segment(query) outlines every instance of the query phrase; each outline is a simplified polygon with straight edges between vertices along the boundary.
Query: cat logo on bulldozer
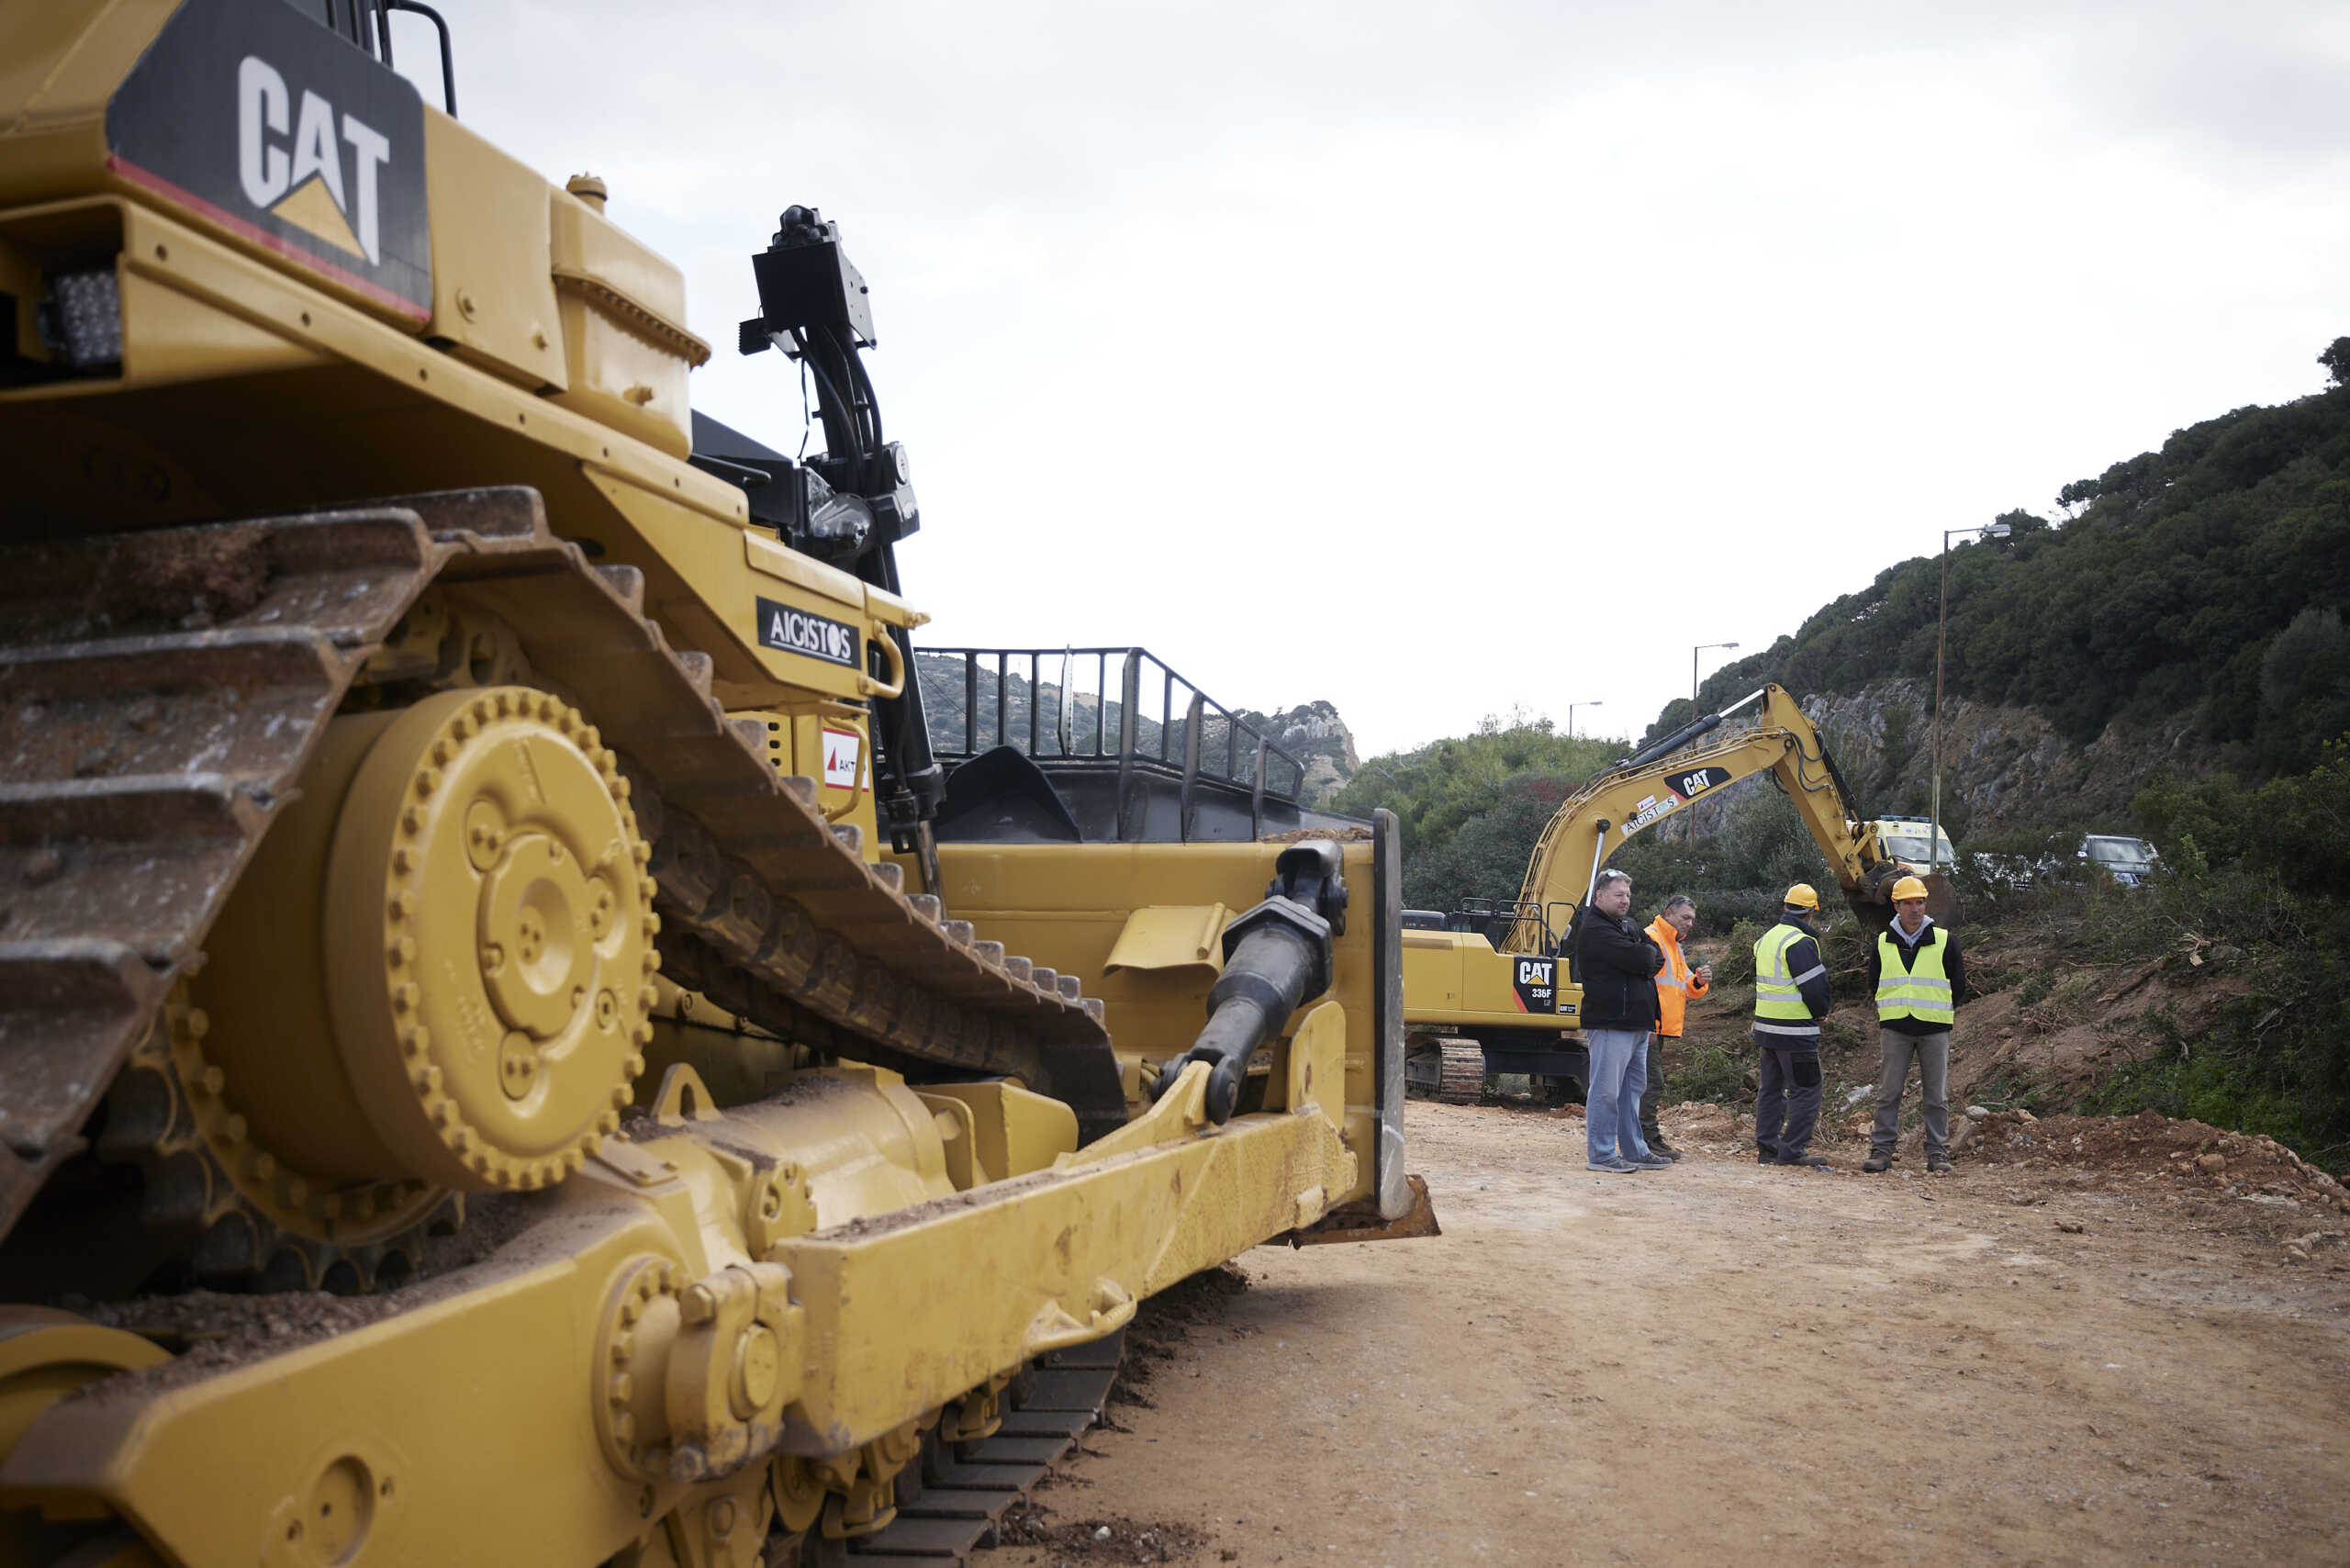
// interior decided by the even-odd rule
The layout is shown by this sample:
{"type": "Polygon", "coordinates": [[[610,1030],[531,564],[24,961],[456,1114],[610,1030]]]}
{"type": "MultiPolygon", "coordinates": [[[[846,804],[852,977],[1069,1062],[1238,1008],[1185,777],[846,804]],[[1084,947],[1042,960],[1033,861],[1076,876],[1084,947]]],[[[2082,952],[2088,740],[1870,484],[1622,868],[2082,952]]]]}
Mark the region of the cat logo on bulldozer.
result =
{"type": "Polygon", "coordinates": [[[115,174],[222,228],[419,321],[429,319],[432,303],[422,102],[407,80],[289,6],[187,0],[117,91],[107,108],[108,166],[115,174]]]}
{"type": "Polygon", "coordinates": [[[370,263],[381,263],[378,172],[389,159],[389,140],[348,112],[340,116],[341,138],[336,137],[337,115],[333,106],[315,91],[304,88],[290,143],[284,140],[289,129],[289,90],[284,75],[261,56],[247,55],[239,68],[239,173],[243,194],[253,206],[269,209],[345,252],[364,254],[370,263]],[[344,179],[343,142],[352,153],[351,178],[344,179]]]}

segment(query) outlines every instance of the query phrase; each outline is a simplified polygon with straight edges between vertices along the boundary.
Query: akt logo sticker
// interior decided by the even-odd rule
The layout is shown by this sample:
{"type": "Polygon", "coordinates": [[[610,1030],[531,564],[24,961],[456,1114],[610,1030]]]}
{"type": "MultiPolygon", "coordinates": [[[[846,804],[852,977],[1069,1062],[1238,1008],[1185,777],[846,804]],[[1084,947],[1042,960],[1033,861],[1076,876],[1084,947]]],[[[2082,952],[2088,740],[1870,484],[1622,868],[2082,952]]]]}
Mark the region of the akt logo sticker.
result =
{"type": "Polygon", "coordinates": [[[827,727],[822,731],[823,763],[822,781],[825,786],[854,790],[859,787],[862,737],[854,732],[837,730],[827,727]]]}

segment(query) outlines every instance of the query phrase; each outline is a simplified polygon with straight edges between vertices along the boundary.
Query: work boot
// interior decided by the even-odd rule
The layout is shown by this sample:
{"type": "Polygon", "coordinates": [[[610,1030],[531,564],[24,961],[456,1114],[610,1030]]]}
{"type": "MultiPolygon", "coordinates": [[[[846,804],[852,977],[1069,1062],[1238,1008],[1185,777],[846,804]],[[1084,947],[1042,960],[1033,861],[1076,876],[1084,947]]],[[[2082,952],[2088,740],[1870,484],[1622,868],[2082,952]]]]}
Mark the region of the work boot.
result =
{"type": "Polygon", "coordinates": [[[1781,1166],[1807,1168],[1826,1170],[1834,1169],[1832,1163],[1824,1157],[1807,1154],[1783,1156],[1774,1162],[1781,1166]]]}
{"type": "Polygon", "coordinates": [[[1927,1159],[1927,1170],[1929,1173],[1947,1173],[1952,1171],[1953,1168],[1950,1158],[1946,1153],[1937,1152],[1929,1152],[1927,1159]]]}
{"type": "Polygon", "coordinates": [[[1888,1170],[1894,1157],[1888,1152],[1873,1150],[1863,1164],[1862,1169],[1866,1173],[1881,1173],[1888,1170]]]}
{"type": "Polygon", "coordinates": [[[1659,1158],[1668,1161],[1677,1161],[1683,1158],[1683,1152],[1666,1144],[1661,1137],[1650,1137],[1645,1139],[1651,1153],[1659,1158]]]}
{"type": "Polygon", "coordinates": [[[1757,1160],[1758,1165],[1770,1166],[1778,1163],[1778,1157],[1774,1149],[1764,1148],[1758,1148],[1757,1160]]]}

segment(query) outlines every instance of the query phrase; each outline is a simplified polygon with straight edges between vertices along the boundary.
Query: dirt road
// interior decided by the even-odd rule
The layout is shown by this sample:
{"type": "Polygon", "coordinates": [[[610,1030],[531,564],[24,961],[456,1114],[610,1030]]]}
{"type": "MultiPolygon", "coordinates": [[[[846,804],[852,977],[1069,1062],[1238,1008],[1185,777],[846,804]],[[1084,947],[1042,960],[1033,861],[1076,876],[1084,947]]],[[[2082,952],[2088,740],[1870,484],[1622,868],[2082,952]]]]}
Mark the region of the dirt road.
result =
{"type": "MultiPolygon", "coordinates": [[[[989,1568],[1104,1562],[1394,1564],[2344,1563],[2350,1561],[2350,1257],[2338,1212],[2239,1191],[2161,1163],[2097,1175],[1964,1158],[1955,1177],[1828,1175],[1759,1168],[1718,1112],[1707,1151],[1662,1174],[1614,1178],[1583,1171],[1580,1119],[1500,1108],[1412,1105],[1412,1167],[1428,1175],[1446,1235],[1432,1241],[1248,1253],[1249,1287],[1151,1366],[1138,1394],[1035,1500],[1057,1540],[985,1554],[989,1568]],[[2278,1221],[2303,1231],[2307,1262],[2280,1252],[2278,1221]]],[[[1830,1148],[1851,1170],[1861,1150],[1830,1148]]]]}

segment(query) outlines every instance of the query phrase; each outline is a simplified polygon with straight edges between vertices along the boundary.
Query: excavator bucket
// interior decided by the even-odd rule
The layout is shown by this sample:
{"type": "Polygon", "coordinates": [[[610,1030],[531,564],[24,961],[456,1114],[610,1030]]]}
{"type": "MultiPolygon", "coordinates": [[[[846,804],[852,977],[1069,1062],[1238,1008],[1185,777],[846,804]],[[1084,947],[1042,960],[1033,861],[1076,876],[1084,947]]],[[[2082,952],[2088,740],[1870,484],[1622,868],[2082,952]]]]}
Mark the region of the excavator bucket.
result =
{"type": "MultiPolygon", "coordinates": [[[[1961,906],[1955,889],[1946,876],[1938,872],[1922,877],[1927,890],[1927,913],[1936,922],[1948,927],[1961,923],[1961,906]]],[[[1864,928],[1873,934],[1884,931],[1896,913],[1890,901],[1874,902],[1866,888],[1844,889],[1845,902],[1864,928]]]]}

